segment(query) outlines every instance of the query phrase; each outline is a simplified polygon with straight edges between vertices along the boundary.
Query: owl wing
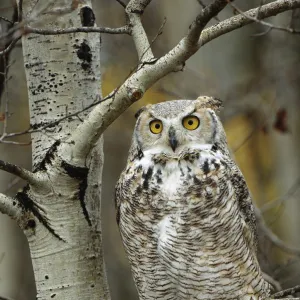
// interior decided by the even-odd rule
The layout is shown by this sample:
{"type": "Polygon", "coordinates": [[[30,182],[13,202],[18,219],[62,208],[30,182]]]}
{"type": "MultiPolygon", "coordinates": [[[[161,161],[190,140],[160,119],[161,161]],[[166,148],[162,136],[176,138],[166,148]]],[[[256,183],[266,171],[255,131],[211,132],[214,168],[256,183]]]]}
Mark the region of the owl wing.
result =
{"type": "Polygon", "coordinates": [[[251,245],[256,251],[257,245],[257,232],[256,219],[254,207],[250,193],[244,177],[242,173],[238,167],[232,160],[229,166],[231,171],[230,180],[235,192],[235,195],[238,202],[241,214],[245,222],[246,227],[250,230],[251,235],[249,240],[248,240],[251,245]]]}

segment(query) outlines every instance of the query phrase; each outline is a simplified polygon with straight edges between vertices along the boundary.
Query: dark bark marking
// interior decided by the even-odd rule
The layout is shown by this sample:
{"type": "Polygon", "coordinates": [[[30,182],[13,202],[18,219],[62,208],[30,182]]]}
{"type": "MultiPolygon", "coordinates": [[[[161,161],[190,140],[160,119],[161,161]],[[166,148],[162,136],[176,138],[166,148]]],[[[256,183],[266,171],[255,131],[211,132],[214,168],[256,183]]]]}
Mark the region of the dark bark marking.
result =
{"type": "Polygon", "coordinates": [[[74,47],[78,49],[77,51],[77,55],[80,60],[82,60],[81,67],[82,65],[83,70],[85,70],[85,71],[91,68],[92,57],[91,50],[90,46],[88,45],[86,40],[82,40],[84,41],[79,45],[81,46],[74,45],[74,47]]]}
{"type": "Polygon", "coordinates": [[[48,164],[51,164],[52,161],[56,152],[57,152],[57,149],[60,144],[60,140],[57,140],[49,149],[46,154],[44,158],[37,166],[34,171],[34,172],[41,171],[45,171],[48,164]]]}
{"type": "MultiPolygon", "coordinates": [[[[28,191],[30,190],[29,185],[28,185],[23,188],[23,191],[17,193],[16,198],[25,210],[26,211],[32,212],[35,217],[46,227],[51,234],[57,238],[62,241],[64,241],[53,229],[50,225],[46,218],[40,213],[40,209],[35,203],[28,195],[28,191]]],[[[33,228],[32,229],[36,227],[36,221],[33,219],[29,219],[27,223],[27,225],[26,229],[31,228],[33,228]]]]}
{"type": "Polygon", "coordinates": [[[83,213],[86,220],[91,227],[92,224],[86,207],[85,200],[85,194],[88,184],[88,175],[89,169],[86,167],[80,167],[74,166],[64,161],[62,161],[61,166],[71,178],[74,178],[79,180],[79,187],[78,198],[79,198],[83,213]]]}
{"type": "Polygon", "coordinates": [[[81,23],[83,27],[93,27],[95,23],[95,16],[92,9],[90,7],[86,6],[85,6],[81,8],[80,13],[81,23]]]}

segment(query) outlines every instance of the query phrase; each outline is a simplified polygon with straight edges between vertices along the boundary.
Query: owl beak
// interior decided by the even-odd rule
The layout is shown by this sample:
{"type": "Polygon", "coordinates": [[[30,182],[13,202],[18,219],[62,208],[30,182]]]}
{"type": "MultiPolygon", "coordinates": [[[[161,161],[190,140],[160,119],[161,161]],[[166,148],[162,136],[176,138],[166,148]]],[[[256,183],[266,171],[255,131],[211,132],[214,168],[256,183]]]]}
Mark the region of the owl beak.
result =
{"type": "Polygon", "coordinates": [[[173,127],[171,127],[169,131],[169,143],[174,153],[178,145],[178,140],[177,142],[175,131],[173,127]]]}

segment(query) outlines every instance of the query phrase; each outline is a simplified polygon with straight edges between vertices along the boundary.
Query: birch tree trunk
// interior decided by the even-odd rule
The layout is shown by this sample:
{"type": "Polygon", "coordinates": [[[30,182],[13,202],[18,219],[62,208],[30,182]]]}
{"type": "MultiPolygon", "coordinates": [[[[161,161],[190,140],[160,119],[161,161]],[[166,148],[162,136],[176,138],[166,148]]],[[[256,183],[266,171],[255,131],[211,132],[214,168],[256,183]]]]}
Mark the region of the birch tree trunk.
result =
{"type": "MultiPolygon", "coordinates": [[[[31,128],[43,128],[45,124],[54,123],[52,126],[32,134],[32,151],[33,169],[38,173],[39,183],[26,187],[23,192],[18,194],[18,199],[33,212],[22,226],[28,238],[36,281],[38,299],[50,299],[56,296],[60,299],[109,299],[103,260],[101,232],[100,202],[101,180],[103,159],[102,140],[98,142],[84,164],[80,162],[71,164],[57,155],[57,147],[64,144],[74,130],[89,111],[85,111],[79,116],[67,117],[71,114],[80,111],[101,96],[100,65],[100,33],[75,33],[60,35],[26,35],[22,38],[30,111],[31,128]],[[55,121],[65,117],[56,125],[55,121]]],[[[36,26],[55,29],[69,27],[94,26],[95,20],[90,1],[81,1],[77,8],[69,6],[76,3],[53,1],[54,5],[48,0],[41,1],[27,0],[23,2],[23,18],[32,21],[36,26]],[[61,10],[65,13],[55,13],[61,10]]]]}

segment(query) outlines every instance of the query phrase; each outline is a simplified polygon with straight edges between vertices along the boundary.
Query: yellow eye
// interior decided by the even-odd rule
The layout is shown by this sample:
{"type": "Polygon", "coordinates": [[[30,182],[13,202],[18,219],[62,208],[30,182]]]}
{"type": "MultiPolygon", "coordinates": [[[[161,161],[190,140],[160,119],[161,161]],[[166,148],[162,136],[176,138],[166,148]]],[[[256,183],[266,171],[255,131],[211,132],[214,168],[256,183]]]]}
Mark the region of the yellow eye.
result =
{"type": "Polygon", "coordinates": [[[149,125],[150,129],[151,132],[155,134],[158,134],[162,132],[163,126],[161,121],[159,120],[154,120],[152,121],[151,121],[149,125]]]}
{"type": "Polygon", "coordinates": [[[193,130],[197,129],[200,123],[200,120],[195,116],[188,116],[183,119],[182,123],[185,128],[189,130],[193,130]]]}

